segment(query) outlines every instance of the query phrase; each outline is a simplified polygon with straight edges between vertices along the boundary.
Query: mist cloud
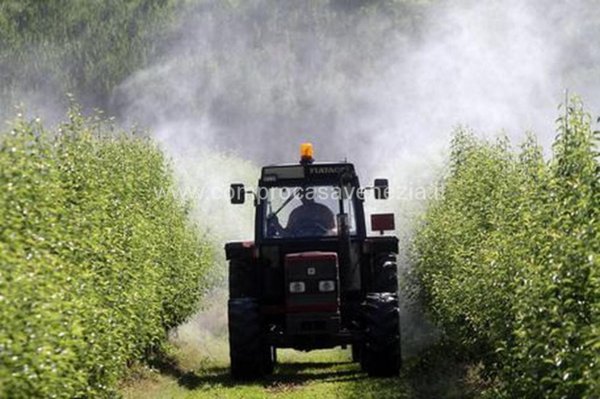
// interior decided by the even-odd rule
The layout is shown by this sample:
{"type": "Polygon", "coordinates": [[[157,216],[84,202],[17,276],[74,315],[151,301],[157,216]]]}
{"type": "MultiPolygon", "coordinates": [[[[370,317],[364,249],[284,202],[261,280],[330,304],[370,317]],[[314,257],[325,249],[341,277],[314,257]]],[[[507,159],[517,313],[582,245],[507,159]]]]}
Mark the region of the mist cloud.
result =
{"type": "Polygon", "coordinates": [[[594,20],[599,8],[593,1],[559,2],[520,1],[488,2],[467,1],[394,6],[405,15],[384,14],[385,6],[367,14],[358,6],[339,8],[340,1],[327,3],[252,1],[232,11],[218,2],[204,2],[183,18],[178,38],[167,47],[160,62],[128,78],[115,92],[114,100],[124,120],[145,122],[176,150],[205,146],[223,149],[260,163],[295,161],[297,143],[308,140],[315,142],[319,159],[338,160],[347,157],[372,171],[404,157],[419,159],[447,148],[450,131],[459,124],[490,134],[503,130],[511,137],[521,137],[526,130],[534,130],[545,144],[551,143],[558,104],[563,101],[565,88],[582,95],[593,111],[598,111],[598,67],[600,59],[593,34],[600,29],[594,20]]]}

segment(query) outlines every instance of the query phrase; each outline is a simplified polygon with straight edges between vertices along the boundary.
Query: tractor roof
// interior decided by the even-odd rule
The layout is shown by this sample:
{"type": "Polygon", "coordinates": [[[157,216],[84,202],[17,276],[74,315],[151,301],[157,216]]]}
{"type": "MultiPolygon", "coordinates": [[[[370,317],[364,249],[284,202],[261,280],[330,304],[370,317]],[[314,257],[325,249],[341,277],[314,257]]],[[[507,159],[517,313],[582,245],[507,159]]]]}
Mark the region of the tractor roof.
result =
{"type": "Polygon", "coordinates": [[[346,162],[336,163],[327,163],[286,164],[266,166],[262,168],[261,179],[261,183],[268,185],[275,185],[299,183],[308,181],[323,184],[329,182],[338,182],[343,174],[347,178],[354,179],[356,176],[354,165],[346,162]]]}

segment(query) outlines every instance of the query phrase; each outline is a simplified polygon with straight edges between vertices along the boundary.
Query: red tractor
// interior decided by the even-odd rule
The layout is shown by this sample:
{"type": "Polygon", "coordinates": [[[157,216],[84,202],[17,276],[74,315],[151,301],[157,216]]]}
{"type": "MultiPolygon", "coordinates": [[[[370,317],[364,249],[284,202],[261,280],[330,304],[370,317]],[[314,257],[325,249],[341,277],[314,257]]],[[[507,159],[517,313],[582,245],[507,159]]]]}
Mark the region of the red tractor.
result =
{"type": "Polygon", "coordinates": [[[305,351],[351,345],[353,361],[360,361],[362,369],[372,376],[393,376],[398,374],[401,364],[400,331],[396,255],[398,251],[398,238],[383,233],[395,229],[393,214],[371,215],[371,229],[381,235],[367,237],[363,204],[366,190],[374,190],[375,199],[387,199],[389,189],[387,179],[376,179],[373,187],[362,188],[352,163],[314,163],[311,144],[302,144],[300,163],[263,167],[256,192],[247,190],[240,184],[231,184],[231,203],[242,204],[248,194],[254,195],[255,217],[255,241],[231,242],[224,245],[229,264],[229,290],[228,313],[231,371],[233,378],[257,378],[273,371],[277,348],[292,348],[305,351]]]}

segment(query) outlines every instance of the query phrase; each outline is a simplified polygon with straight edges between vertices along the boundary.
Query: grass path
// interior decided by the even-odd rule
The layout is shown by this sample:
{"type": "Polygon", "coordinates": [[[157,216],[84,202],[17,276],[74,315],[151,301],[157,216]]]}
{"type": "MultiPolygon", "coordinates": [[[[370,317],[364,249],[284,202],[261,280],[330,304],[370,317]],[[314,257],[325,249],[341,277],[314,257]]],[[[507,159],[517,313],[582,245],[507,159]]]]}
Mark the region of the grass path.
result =
{"type": "Polygon", "coordinates": [[[155,365],[155,370],[143,369],[122,384],[121,393],[125,399],[135,399],[258,398],[361,398],[385,399],[390,398],[465,399],[477,397],[479,380],[469,375],[473,369],[450,361],[445,350],[433,350],[417,359],[407,359],[398,378],[370,378],[360,370],[360,365],[351,362],[350,350],[337,349],[306,352],[290,350],[278,350],[278,363],[273,374],[259,381],[244,383],[232,380],[229,374],[229,357],[226,333],[226,310],[222,304],[227,302],[217,295],[213,303],[191,321],[180,327],[171,340],[173,344],[172,362],[155,365]]]}
{"type": "Polygon", "coordinates": [[[306,353],[289,350],[279,350],[279,361],[274,374],[258,382],[242,383],[231,380],[226,359],[201,362],[200,367],[190,370],[183,370],[171,366],[161,367],[160,373],[148,376],[125,387],[122,393],[126,399],[180,398],[338,398],[414,398],[411,387],[401,378],[371,379],[361,372],[359,366],[351,362],[348,350],[328,350],[306,353]]]}

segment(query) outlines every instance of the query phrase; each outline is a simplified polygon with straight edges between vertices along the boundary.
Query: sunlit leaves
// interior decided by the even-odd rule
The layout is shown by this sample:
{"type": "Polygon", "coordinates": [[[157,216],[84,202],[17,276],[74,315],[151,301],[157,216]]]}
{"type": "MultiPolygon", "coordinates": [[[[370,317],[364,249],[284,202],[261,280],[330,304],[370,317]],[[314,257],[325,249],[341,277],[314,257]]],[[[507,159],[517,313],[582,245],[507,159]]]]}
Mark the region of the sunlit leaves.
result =
{"type": "Polygon", "coordinates": [[[46,131],[38,121],[15,120],[9,133],[1,135],[0,143],[0,313],[0,397],[88,397],[111,396],[129,360],[141,360],[164,342],[167,330],[184,320],[196,309],[205,274],[210,263],[210,252],[185,217],[183,202],[173,194],[171,173],[162,154],[152,142],[117,132],[98,118],[83,118],[75,107],[69,114],[69,120],[54,131],[46,131]]]}
{"type": "Polygon", "coordinates": [[[598,397],[600,283],[598,261],[600,246],[600,168],[598,156],[598,133],[592,133],[591,120],[577,100],[570,100],[565,116],[558,119],[558,133],[552,158],[546,162],[531,135],[516,153],[504,139],[494,144],[480,140],[468,132],[458,131],[453,142],[449,176],[443,181],[444,197],[431,205],[416,239],[417,269],[425,289],[430,310],[451,339],[468,354],[487,366],[488,375],[497,377],[496,394],[511,397],[543,397],[547,398],[598,397]]]}

